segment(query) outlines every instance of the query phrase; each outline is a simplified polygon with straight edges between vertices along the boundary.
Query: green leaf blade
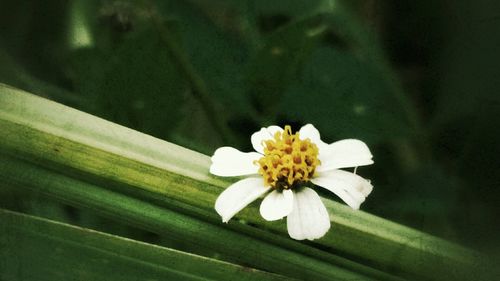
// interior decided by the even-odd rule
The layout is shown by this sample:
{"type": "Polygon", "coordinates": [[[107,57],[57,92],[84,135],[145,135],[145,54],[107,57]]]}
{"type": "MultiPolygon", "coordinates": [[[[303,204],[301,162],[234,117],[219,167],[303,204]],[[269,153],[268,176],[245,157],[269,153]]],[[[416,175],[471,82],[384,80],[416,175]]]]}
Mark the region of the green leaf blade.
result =
{"type": "Polygon", "coordinates": [[[80,280],[235,280],[290,280],[281,276],[198,256],[95,231],[68,225],[0,209],[0,223],[2,231],[0,235],[0,242],[2,254],[9,257],[0,264],[0,278],[8,280],[61,280],[65,279],[80,280]]]}
{"type": "Polygon", "coordinates": [[[260,268],[295,277],[323,279],[371,276],[378,280],[395,278],[381,271],[393,273],[401,277],[438,280],[451,275],[462,281],[478,273],[477,265],[481,260],[477,253],[440,239],[360,211],[356,211],[327,199],[323,199],[330,213],[332,228],[324,238],[308,243],[302,243],[289,239],[284,223],[269,223],[260,218],[257,201],[245,209],[228,225],[222,224],[212,207],[219,193],[237,179],[223,179],[212,176],[208,173],[210,162],[209,157],[157,139],[75,110],[22,92],[6,86],[0,86],[0,130],[5,134],[0,140],[1,167],[0,178],[4,184],[13,184],[78,206],[95,210],[102,214],[157,233],[169,233],[175,231],[177,237],[213,251],[220,250],[228,258],[260,268]],[[243,219],[252,226],[238,223],[236,219],[243,219]],[[271,253],[265,260],[261,257],[266,253],[271,253]]]}

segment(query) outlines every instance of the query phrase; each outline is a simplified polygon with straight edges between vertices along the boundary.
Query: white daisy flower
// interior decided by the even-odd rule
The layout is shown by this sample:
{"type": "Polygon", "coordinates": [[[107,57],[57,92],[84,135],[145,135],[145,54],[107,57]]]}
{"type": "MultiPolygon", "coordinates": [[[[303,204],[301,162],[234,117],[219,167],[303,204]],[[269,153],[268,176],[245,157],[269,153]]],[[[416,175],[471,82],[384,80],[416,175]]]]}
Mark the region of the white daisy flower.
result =
{"type": "Polygon", "coordinates": [[[355,174],[339,169],[373,164],[372,154],[364,142],[354,139],[347,139],[328,144],[323,142],[317,129],[312,124],[304,125],[297,133],[292,134],[290,125],[283,129],[277,126],[270,126],[262,129],[251,136],[251,142],[256,152],[245,153],[231,147],[222,147],[217,149],[211,159],[212,163],[209,171],[214,175],[231,177],[248,175],[248,177],[233,184],[223,191],[216,200],[215,207],[223,222],[228,222],[232,217],[246,206],[261,196],[267,193],[260,206],[260,213],[265,220],[272,221],[287,217],[287,229],[291,238],[299,240],[307,239],[311,240],[321,238],[330,229],[330,219],[326,209],[319,196],[311,187],[311,183],[333,192],[354,209],[359,209],[360,205],[370,193],[373,187],[369,181],[355,174]]]}

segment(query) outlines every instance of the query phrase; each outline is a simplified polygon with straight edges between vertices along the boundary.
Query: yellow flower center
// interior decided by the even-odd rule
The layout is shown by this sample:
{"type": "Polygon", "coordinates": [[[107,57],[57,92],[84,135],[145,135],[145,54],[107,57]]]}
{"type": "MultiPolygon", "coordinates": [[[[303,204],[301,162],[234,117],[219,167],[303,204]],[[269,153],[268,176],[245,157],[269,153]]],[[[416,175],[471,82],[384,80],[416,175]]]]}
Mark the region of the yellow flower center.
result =
{"type": "Polygon", "coordinates": [[[313,175],[316,167],[321,164],[318,158],[318,147],[308,139],[300,140],[298,132],[294,134],[291,133],[291,127],[286,125],[283,132],[275,132],[274,139],[263,141],[264,147],[264,156],[256,161],[260,166],[259,172],[264,178],[265,184],[275,188],[282,188],[286,189],[295,187],[298,184],[309,181],[313,175]]]}

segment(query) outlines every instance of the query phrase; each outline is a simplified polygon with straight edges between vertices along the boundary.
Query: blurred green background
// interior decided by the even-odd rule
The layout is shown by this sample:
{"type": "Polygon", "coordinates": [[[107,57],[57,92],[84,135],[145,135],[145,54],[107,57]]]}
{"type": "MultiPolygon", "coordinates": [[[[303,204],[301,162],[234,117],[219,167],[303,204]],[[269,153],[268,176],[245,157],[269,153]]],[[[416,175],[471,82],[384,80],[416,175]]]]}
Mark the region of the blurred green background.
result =
{"type": "MultiPolygon", "coordinates": [[[[375,165],[358,169],[360,174],[371,179],[375,188],[361,209],[394,221],[494,255],[500,254],[499,232],[500,200],[500,132],[498,114],[500,110],[500,35],[500,1],[264,1],[195,0],[177,1],[0,1],[0,81],[120,124],[209,155],[219,146],[228,145],[251,151],[249,136],[262,126],[290,124],[297,128],[306,123],[314,124],[327,142],[348,138],[359,138],[368,144],[374,155],[375,165]]],[[[26,194],[4,190],[0,197],[0,207],[21,211],[157,243],[169,243],[154,235],[112,223],[91,213],[26,194]]]]}

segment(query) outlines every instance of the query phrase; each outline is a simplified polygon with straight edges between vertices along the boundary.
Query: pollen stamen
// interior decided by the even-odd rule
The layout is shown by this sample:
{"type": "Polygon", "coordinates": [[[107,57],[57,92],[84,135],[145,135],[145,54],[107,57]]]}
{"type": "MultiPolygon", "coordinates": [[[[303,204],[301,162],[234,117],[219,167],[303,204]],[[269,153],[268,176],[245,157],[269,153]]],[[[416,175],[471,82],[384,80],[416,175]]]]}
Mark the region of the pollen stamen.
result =
{"type": "Polygon", "coordinates": [[[264,151],[264,156],[256,161],[260,167],[259,172],[264,178],[264,183],[274,188],[282,188],[286,189],[294,187],[298,183],[309,181],[313,175],[316,168],[320,163],[318,156],[318,147],[308,139],[302,140],[299,137],[299,133],[292,134],[291,127],[286,125],[283,132],[276,132],[272,140],[263,141],[264,151]]]}

